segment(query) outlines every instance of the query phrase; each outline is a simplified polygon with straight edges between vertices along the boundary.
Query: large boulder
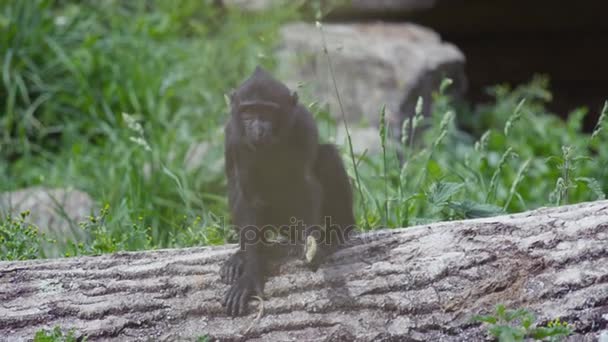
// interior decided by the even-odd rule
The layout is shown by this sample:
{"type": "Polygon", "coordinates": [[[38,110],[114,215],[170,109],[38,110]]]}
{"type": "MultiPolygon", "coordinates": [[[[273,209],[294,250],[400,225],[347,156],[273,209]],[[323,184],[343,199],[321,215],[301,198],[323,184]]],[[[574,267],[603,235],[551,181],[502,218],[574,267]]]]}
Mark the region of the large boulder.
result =
{"type": "MultiPolygon", "coordinates": [[[[82,241],[86,236],[85,231],[79,227],[78,223],[87,219],[94,212],[94,201],[87,193],[69,188],[57,188],[31,187],[12,192],[0,193],[0,218],[9,215],[16,217],[23,212],[29,211],[26,221],[38,227],[41,232],[61,244],[71,241],[82,241]]],[[[48,245],[44,247],[46,255],[50,257],[59,256],[57,246],[48,245]]]]}
{"type": "MultiPolygon", "coordinates": [[[[338,0],[323,0],[319,3],[323,9],[329,10],[331,16],[342,17],[359,17],[383,15],[391,15],[409,13],[430,9],[437,3],[437,0],[338,0]]],[[[271,8],[287,4],[293,0],[221,0],[218,2],[225,6],[238,8],[248,11],[263,11],[271,8]]],[[[298,2],[304,7],[318,5],[308,0],[298,2]]]]}
{"type": "Polygon", "coordinates": [[[286,4],[289,0],[222,0],[219,2],[225,6],[239,8],[248,11],[262,11],[267,10],[274,7],[279,6],[286,4]]]}
{"type": "Polygon", "coordinates": [[[450,77],[454,82],[451,87],[452,95],[460,96],[466,91],[465,57],[457,47],[441,40],[440,36],[432,30],[410,23],[323,24],[322,31],[313,24],[293,23],[283,27],[281,31],[281,43],[277,53],[279,61],[279,74],[290,87],[299,87],[313,99],[326,102],[333,116],[338,119],[343,119],[332,78],[335,79],[342,103],[346,120],[355,123],[363,122],[374,128],[379,124],[381,107],[386,105],[387,121],[399,128],[406,116],[413,114],[417,98],[422,95],[424,102],[423,114],[427,115],[431,111],[432,93],[438,89],[443,77],[450,77]],[[330,70],[326,50],[329,54],[333,70],[330,70]]]}
{"type": "MultiPolygon", "coordinates": [[[[351,136],[351,140],[354,153],[359,155],[366,154],[379,154],[382,150],[382,144],[380,134],[378,129],[374,127],[349,127],[348,132],[351,136]]],[[[344,125],[339,125],[336,130],[335,139],[335,143],[348,147],[347,131],[344,125]]]]}
{"type": "Polygon", "coordinates": [[[437,3],[437,0],[349,0],[344,2],[344,4],[334,9],[331,14],[339,17],[352,16],[358,17],[362,16],[381,15],[386,15],[390,16],[400,14],[408,13],[430,9],[437,3]]]}

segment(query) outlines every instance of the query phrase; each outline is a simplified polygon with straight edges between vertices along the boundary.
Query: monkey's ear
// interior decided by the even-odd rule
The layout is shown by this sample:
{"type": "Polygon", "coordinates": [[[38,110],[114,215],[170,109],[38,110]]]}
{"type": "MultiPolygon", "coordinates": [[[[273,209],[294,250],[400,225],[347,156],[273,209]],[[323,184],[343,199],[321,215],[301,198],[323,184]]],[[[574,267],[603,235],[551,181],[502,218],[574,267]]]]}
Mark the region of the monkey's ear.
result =
{"type": "Polygon", "coordinates": [[[236,90],[231,90],[229,94],[229,96],[230,104],[233,105],[233,106],[238,104],[238,98],[236,92],[236,90]]]}
{"type": "Polygon", "coordinates": [[[292,94],[292,104],[295,105],[298,103],[299,96],[298,96],[297,92],[294,91],[292,94]]]}
{"type": "Polygon", "coordinates": [[[231,90],[229,93],[224,95],[224,97],[226,104],[227,108],[231,110],[231,112],[234,112],[235,108],[239,107],[238,106],[238,99],[235,90],[231,90]]]}

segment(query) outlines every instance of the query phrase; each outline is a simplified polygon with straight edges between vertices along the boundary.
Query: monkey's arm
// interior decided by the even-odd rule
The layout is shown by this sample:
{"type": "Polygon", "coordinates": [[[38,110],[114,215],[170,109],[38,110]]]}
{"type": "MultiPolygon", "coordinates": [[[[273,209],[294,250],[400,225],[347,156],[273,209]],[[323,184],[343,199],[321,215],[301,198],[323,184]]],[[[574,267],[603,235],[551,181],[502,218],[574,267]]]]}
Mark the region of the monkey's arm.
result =
{"type": "Polygon", "coordinates": [[[261,230],[262,223],[261,218],[263,213],[252,207],[240,195],[236,195],[236,200],[231,208],[235,226],[239,229],[240,248],[222,267],[221,274],[224,281],[231,284],[223,299],[222,303],[226,308],[228,315],[235,316],[245,313],[249,298],[253,295],[263,296],[264,281],[267,270],[266,260],[264,259],[263,250],[266,246],[264,242],[261,230]]]}
{"type": "Polygon", "coordinates": [[[230,197],[234,196],[238,193],[237,189],[240,189],[240,193],[248,203],[254,207],[261,207],[264,201],[259,197],[255,182],[253,180],[251,163],[252,157],[246,154],[249,152],[239,143],[238,138],[232,128],[232,125],[228,125],[225,130],[225,171],[229,187],[229,199],[233,201],[236,199],[230,197]]]}
{"type": "Polygon", "coordinates": [[[228,314],[232,316],[236,316],[245,312],[248,299],[253,295],[262,295],[265,273],[258,247],[248,243],[248,241],[259,240],[260,236],[258,228],[253,230],[253,240],[247,240],[246,234],[248,226],[256,228],[261,221],[261,212],[251,204],[251,199],[247,197],[249,191],[253,191],[246,187],[252,184],[248,173],[241,171],[247,169],[248,160],[240,158],[238,151],[238,141],[228,124],[225,133],[225,170],[228,181],[229,203],[233,224],[238,229],[241,247],[222,267],[220,271],[222,281],[231,285],[223,298],[222,303],[225,307],[228,314]]]}

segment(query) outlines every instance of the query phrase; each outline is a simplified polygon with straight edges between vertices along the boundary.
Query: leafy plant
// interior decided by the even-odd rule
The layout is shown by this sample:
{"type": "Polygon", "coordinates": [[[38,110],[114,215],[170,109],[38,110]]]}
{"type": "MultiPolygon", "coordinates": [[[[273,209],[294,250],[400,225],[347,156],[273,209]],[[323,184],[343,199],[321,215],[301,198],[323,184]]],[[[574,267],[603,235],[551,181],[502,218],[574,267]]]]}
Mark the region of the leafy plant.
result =
{"type": "Polygon", "coordinates": [[[202,335],[204,336],[200,336],[197,338],[197,342],[206,342],[210,341],[210,339],[208,335],[202,335]]]}
{"type": "Polygon", "coordinates": [[[68,332],[64,334],[59,326],[55,326],[52,330],[48,330],[44,329],[37,331],[34,337],[33,342],[75,342],[77,341],[84,342],[88,341],[86,336],[78,337],[78,339],[75,335],[74,329],[69,330],[68,332]]]}
{"type": "MultiPolygon", "coordinates": [[[[546,78],[536,77],[529,83],[512,90],[504,85],[491,88],[497,100],[491,105],[480,106],[475,112],[465,113],[463,108],[456,108],[445,92],[451,82],[446,80],[435,95],[432,115],[428,118],[423,117],[419,109],[403,122],[400,144],[385,137],[388,130],[381,128],[382,156],[363,155],[351,157],[350,168],[356,168],[359,180],[353,183],[358,188],[359,202],[374,204],[369,208],[360,207],[358,212],[366,215],[358,218],[362,227],[377,227],[380,222],[383,226],[396,227],[442,220],[483,217],[532,209],[549,203],[558,205],[605,198],[608,181],[608,175],[602,166],[608,163],[608,154],[600,146],[599,141],[606,141],[606,135],[601,128],[608,109],[604,109],[593,135],[582,132],[581,123],[587,111],[580,109],[575,111],[564,121],[547,112],[543,104],[551,98],[546,78]],[[454,117],[476,117],[483,123],[470,127],[472,134],[462,131],[454,117]],[[431,128],[421,130],[415,129],[423,126],[431,128]]],[[[415,108],[421,108],[421,99],[415,108]]]]}
{"type": "Polygon", "coordinates": [[[38,227],[27,222],[27,218],[31,214],[27,211],[22,213],[16,218],[9,215],[5,218],[0,220],[0,260],[19,260],[32,259],[44,257],[44,253],[41,247],[43,242],[53,242],[40,231],[38,227]]]}
{"type": "Polygon", "coordinates": [[[517,309],[515,310],[507,309],[503,304],[498,304],[493,315],[478,315],[473,317],[474,321],[485,323],[490,334],[501,342],[518,341],[522,341],[526,338],[531,338],[535,340],[555,341],[559,341],[572,334],[572,329],[568,324],[557,319],[551,321],[545,326],[536,326],[535,317],[532,313],[524,309],[517,309]]]}

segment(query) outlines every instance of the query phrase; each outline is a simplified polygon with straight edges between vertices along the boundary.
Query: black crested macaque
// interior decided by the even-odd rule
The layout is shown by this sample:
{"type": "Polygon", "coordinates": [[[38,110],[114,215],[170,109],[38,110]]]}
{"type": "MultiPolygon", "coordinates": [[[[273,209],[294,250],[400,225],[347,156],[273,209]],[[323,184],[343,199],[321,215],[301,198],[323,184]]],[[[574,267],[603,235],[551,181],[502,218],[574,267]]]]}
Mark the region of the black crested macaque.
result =
{"type": "Polygon", "coordinates": [[[230,316],[244,314],[250,297],[255,295],[262,296],[266,277],[270,263],[285,255],[304,254],[309,267],[314,271],[321,263],[345,241],[346,236],[354,226],[351,186],[341,158],[335,146],[330,144],[319,144],[317,127],[312,114],[302,105],[298,103],[298,96],[261,67],[257,67],[252,75],[239,86],[230,96],[231,116],[225,128],[225,170],[228,181],[228,200],[233,224],[239,234],[240,248],[220,269],[221,280],[231,285],[222,302],[230,316]],[[278,232],[278,236],[287,236],[287,241],[278,242],[272,234],[278,232]]]}

